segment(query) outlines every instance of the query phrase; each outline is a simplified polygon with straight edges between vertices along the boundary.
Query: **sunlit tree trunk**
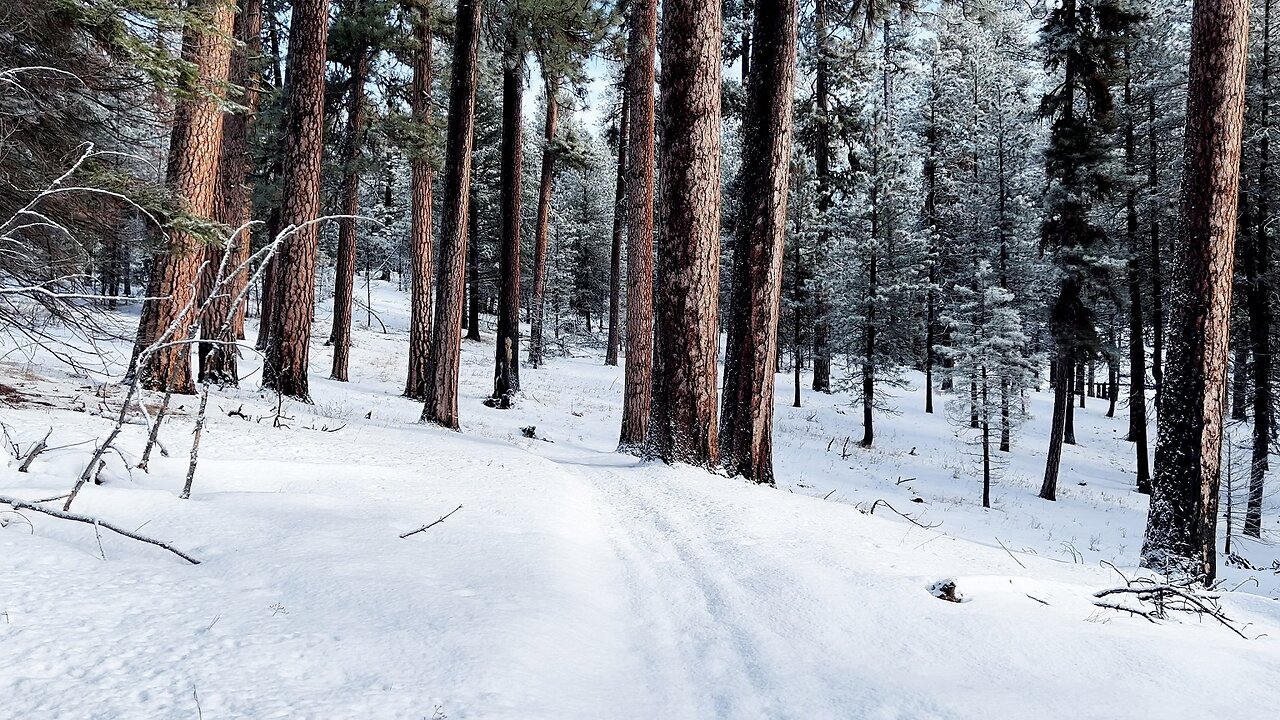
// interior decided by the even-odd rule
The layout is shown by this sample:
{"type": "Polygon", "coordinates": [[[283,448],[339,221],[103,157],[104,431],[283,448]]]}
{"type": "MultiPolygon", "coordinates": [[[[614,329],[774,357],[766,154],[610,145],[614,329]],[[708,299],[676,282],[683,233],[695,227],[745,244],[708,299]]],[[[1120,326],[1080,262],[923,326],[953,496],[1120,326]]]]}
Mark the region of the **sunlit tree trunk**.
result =
{"type": "Polygon", "coordinates": [[[719,432],[721,462],[729,473],[762,483],[773,483],[772,446],[775,371],[781,296],[782,263],[785,252],[787,202],[790,184],[793,97],[796,57],[797,0],[756,0],[753,27],[753,72],[748,77],[742,152],[742,198],[734,238],[732,315],[729,320],[726,344],[723,396],[719,432]]]}
{"type": "Polygon", "coordinates": [[[716,419],[720,224],[720,116],[721,4],[702,0],[663,0],[661,103],[662,133],[660,165],[663,171],[659,203],[661,208],[655,289],[653,393],[644,455],[668,462],[681,462],[708,468],[716,463],[718,452],[716,419]]]}
{"type": "Polygon", "coordinates": [[[1173,308],[1162,412],[1160,418],[1150,510],[1142,554],[1143,566],[1212,582],[1216,575],[1216,533],[1222,430],[1228,349],[1248,41],[1250,4],[1245,0],[1196,0],[1193,6],[1185,149],[1173,308]]]}

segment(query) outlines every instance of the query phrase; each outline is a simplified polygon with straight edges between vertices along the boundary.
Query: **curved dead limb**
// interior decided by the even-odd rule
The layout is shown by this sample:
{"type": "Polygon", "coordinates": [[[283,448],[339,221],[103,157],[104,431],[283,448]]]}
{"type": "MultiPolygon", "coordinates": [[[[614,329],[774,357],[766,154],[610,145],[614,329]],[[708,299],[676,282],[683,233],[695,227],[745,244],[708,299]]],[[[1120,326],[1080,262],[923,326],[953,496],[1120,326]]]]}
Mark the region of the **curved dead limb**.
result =
{"type": "Polygon", "coordinates": [[[104,528],[126,537],[162,548],[180,557],[193,565],[200,564],[200,561],[164,542],[128,531],[102,520],[88,516],[47,508],[22,500],[5,496],[0,496],[0,504],[4,504],[20,510],[30,510],[61,519],[84,523],[98,527],[104,528]]]}
{"type": "Polygon", "coordinates": [[[888,502],[883,499],[877,499],[872,505],[869,510],[865,511],[867,515],[873,515],[876,508],[882,504],[894,513],[923,529],[930,530],[939,527],[942,523],[923,524],[912,517],[897,510],[888,502]]]}

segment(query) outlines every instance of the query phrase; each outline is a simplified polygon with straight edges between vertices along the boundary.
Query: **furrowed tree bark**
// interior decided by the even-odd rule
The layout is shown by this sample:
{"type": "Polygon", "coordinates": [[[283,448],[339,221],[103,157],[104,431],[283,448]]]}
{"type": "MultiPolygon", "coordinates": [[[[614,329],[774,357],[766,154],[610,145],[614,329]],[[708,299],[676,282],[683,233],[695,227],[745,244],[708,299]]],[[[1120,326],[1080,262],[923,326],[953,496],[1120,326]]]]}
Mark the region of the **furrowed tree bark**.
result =
{"type": "MultiPolygon", "coordinates": [[[[192,9],[201,19],[190,23],[183,30],[182,58],[195,67],[195,84],[182,88],[182,96],[175,109],[165,184],[178,199],[184,212],[196,218],[213,220],[219,161],[221,156],[223,114],[221,106],[230,65],[231,46],[228,40],[233,28],[235,9],[233,0],[202,0],[192,9]]],[[[204,252],[196,235],[177,227],[170,227],[168,247],[154,261],[147,297],[165,299],[144,301],[133,353],[130,376],[137,372],[145,389],[169,391],[179,394],[195,394],[190,361],[190,345],[183,343],[162,348],[149,355],[143,366],[137,366],[142,352],[176,322],[182,325],[176,337],[186,338],[186,328],[199,322],[193,310],[204,252]]]]}
{"type": "Polygon", "coordinates": [[[477,62],[481,28],[482,0],[459,0],[455,24],[443,188],[440,240],[440,267],[437,282],[426,398],[421,421],[455,429],[459,427],[457,396],[460,361],[461,336],[460,329],[464,300],[468,231],[467,223],[470,199],[471,163],[477,77],[477,62]]]}
{"type": "Polygon", "coordinates": [[[742,152],[742,197],[734,240],[732,305],[736,310],[729,319],[726,343],[723,397],[719,433],[721,463],[731,475],[740,475],[759,483],[773,483],[772,440],[776,356],[778,352],[778,331],[793,127],[792,114],[796,59],[797,0],[756,0],[753,27],[753,71],[748,77],[742,152]]]}
{"type": "Polygon", "coordinates": [[[1160,414],[1152,497],[1142,555],[1143,566],[1212,583],[1216,575],[1216,533],[1222,430],[1228,349],[1248,41],[1250,4],[1245,0],[1197,0],[1193,5],[1185,151],[1173,308],[1163,410],[1160,414]]]}
{"type": "Polygon", "coordinates": [[[617,366],[620,347],[620,319],[622,274],[621,270],[623,242],[626,217],[626,152],[629,128],[625,82],[624,84],[619,124],[617,167],[614,204],[614,215],[610,262],[610,283],[608,329],[605,365],[617,366]]]}
{"type": "Polygon", "coordinates": [[[521,186],[523,159],[523,107],[524,53],[513,25],[508,31],[503,70],[503,86],[500,199],[499,303],[495,357],[493,404],[501,408],[511,407],[514,395],[520,391],[519,360],[521,213],[521,186]]]}
{"type": "MultiPolygon", "coordinates": [[[[262,16],[261,0],[240,0],[234,24],[234,36],[240,44],[232,49],[228,77],[231,86],[240,88],[235,100],[245,108],[244,113],[223,112],[223,137],[219,164],[215,219],[234,230],[240,228],[251,218],[252,206],[247,180],[253,169],[253,162],[248,150],[249,135],[257,114],[259,99],[258,81],[250,66],[259,51],[262,16]]],[[[244,302],[233,309],[230,302],[241,294],[252,269],[245,266],[251,251],[251,232],[247,228],[227,240],[235,250],[228,267],[234,273],[225,283],[223,293],[210,301],[201,325],[198,371],[199,382],[213,382],[223,385],[238,385],[238,351],[228,343],[244,338],[244,302]],[[233,323],[228,334],[217,333],[227,315],[234,312],[233,323]]],[[[205,267],[201,281],[201,295],[206,298],[217,281],[217,268],[221,260],[222,248],[206,248],[205,267]]]]}
{"type": "Polygon", "coordinates": [[[626,339],[623,409],[618,450],[633,453],[640,452],[648,432],[652,393],[653,365],[653,312],[655,161],[655,98],[654,94],[657,9],[657,0],[631,0],[629,10],[629,33],[626,75],[626,110],[629,126],[626,156],[627,228],[627,274],[626,339]]]}
{"type": "Polygon", "coordinates": [[[356,48],[357,56],[350,69],[348,93],[347,124],[342,152],[344,169],[342,185],[342,214],[349,216],[339,220],[339,227],[332,326],[329,342],[333,347],[331,379],[346,382],[348,378],[357,252],[357,216],[360,212],[360,165],[365,132],[367,103],[365,88],[372,58],[366,48],[356,48]]]}
{"type": "Polygon", "coordinates": [[[313,313],[318,228],[313,222],[320,214],[326,45],[328,33],[328,0],[295,0],[291,17],[287,76],[288,86],[282,140],[282,223],[285,229],[298,228],[281,243],[276,260],[271,332],[268,337],[264,367],[264,387],[304,402],[309,402],[308,365],[313,313]]]}
{"type": "Polygon", "coordinates": [[[664,0],[663,9],[661,100],[662,136],[660,163],[662,174],[655,302],[653,393],[644,456],[709,468],[716,463],[718,453],[716,415],[720,226],[720,61],[722,29],[720,4],[703,0],[664,0]]]}
{"type": "Polygon", "coordinates": [[[558,114],[559,79],[544,75],[544,83],[547,106],[544,126],[543,149],[534,244],[531,332],[529,342],[529,363],[536,370],[543,362],[544,291],[545,293],[548,237],[554,174],[555,149],[554,144],[558,114]]]}
{"type": "MultiPolygon", "coordinates": [[[[411,157],[411,204],[410,252],[411,272],[410,299],[411,308],[409,354],[405,396],[425,400],[431,347],[432,289],[434,254],[432,231],[432,194],[433,172],[429,156],[421,149],[411,157]]],[[[416,2],[414,33],[417,44],[413,57],[414,61],[411,103],[415,122],[419,129],[425,130],[430,124],[432,109],[431,99],[433,47],[431,6],[429,2],[416,2]]]]}

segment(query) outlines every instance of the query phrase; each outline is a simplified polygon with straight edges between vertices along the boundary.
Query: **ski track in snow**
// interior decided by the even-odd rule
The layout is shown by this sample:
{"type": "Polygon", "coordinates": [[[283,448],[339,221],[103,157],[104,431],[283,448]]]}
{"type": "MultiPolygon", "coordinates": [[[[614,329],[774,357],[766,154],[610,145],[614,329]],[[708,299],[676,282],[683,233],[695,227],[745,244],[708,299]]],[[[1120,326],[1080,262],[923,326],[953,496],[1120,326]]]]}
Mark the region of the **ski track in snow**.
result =
{"type": "MultiPolygon", "coordinates": [[[[532,719],[1113,718],[1138,712],[1160,718],[1272,718],[1280,669],[1280,610],[1267,574],[1226,571],[1231,580],[1257,577],[1256,594],[1233,593],[1225,605],[1254,641],[1193,618],[1158,625],[1092,607],[1091,592],[1119,581],[1098,559],[1133,565],[1145,508],[1129,489],[1120,444],[1096,407],[1077,420],[1082,445],[1067,451],[1062,502],[1047,507],[1030,490],[1041,440],[1036,426],[1019,435],[993,510],[982,511],[958,440],[941,417],[884,416],[878,448],[841,456],[840,438],[854,431],[838,397],[810,399],[805,409],[777,408],[779,489],[613,453],[622,373],[593,359],[553,361],[545,371],[524,370],[525,391],[518,409],[504,413],[480,407],[489,379],[491,345],[465,345],[461,434],[415,425],[418,404],[395,397],[405,352],[403,334],[382,335],[358,329],[351,385],[326,382],[328,351],[313,351],[316,408],[289,405],[290,430],[225,417],[237,404],[262,417],[273,405],[251,387],[214,394],[193,500],[178,501],[192,410],[188,401],[163,434],[174,456],[154,459],[150,475],[109,464],[106,486],[87,488],[75,508],[173,542],[204,561],[193,568],[162,552],[104,534],[101,554],[92,528],[27,513],[35,528],[13,522],[0,532],[0,718],[489,718],[532,719]],[[939,529],[923,530],[883,510],[870,517],[853,505],[881,496],[939,529]],[[942,603],[925,589],[943,577],[955,577],[966,603],[942,603]],[[439,525],[404,540],[396,537],[460,505],[464,508],[439,525]],[[536,423],[539,439],[521,438],[517,428],[536,423]],[[303,429],[322,425],[347,427],[335,434],[303,429]]],[[[27,498],[63,493],[88,456],[83,446],[50,452],[22,476],[11,459],[0,471],[0,492],[27,498]]],[[[25,445],[52,426],[63,443],[101,436],[109,421],[94,415],[32,406],[2,411],[25,445]]],[[[82,383],[36,363],[31,378],[3,365],[4,382],[48,390],[82,383]]],[[[378,285],[379,313],[392,329],[405,326],[401,295],[378,285]]],[[[136,453],[144,432],[130,425],[123,446],[136,453]]],[[[1246,545],[1257,563],[1274,551],[1246,545]]]]}

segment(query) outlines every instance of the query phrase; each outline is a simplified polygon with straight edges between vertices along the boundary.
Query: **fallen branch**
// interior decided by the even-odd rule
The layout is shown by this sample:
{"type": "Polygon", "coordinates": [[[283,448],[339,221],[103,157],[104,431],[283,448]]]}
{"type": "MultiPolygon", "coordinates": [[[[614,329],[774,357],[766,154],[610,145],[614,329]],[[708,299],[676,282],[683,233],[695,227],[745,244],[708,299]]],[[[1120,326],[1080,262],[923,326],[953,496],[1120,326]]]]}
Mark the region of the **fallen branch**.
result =
{"type": "MultiPolygon", "coordinates": [[[[166,391],[163,397],[162,403],[158,410],[154,421],[151,425],[149,436],[143,452],[142,457],[137,467],[147,473],[149,458],[153,448],[158,442],[158,438],[161,425],[166,415],[171,400],[172,392],[166,391]]],[[[161,453],[165,454],[162,446],[161,453]]]]}
{"type": "Polygon", "coordinates": [[[22,500],[0,495],[0,504],[8,505],[16,509],[23,509],[37,512],[61,519],[84,523],[98,527],[104,528],[121,535],[138,541],[160,547],[180,557],[193,565],[200,564],[200,561],[164,542],[128,531],[104,521],[88,516],[47,508],[22,500]]]}
{"type": "Polygon", "coordinates": [[[1110,588],[1094,593],[1095,605],[1106,608],[1121,610],[1145,617],[1152,622],[1167,618],[1169,612],[1184,612],[1202,617],[1207,615],[1244,639],[1248,639],[1225,614],[1218,603],[1219,594],[1206,592],[1192,587],[1157,582],[1148,578],[1136,578],[1123,587],[1110,588]],[[1119,595],[1135,596],[1139,603],[1153,605],[1152,609],[1130,607],[1101,599],[1119,595]]]}
{"type": "Polygon", "coordinates": [[[419,528],[400,535],[399,537],[402,539],[424,531],[442,522],[450,516],[462,508],[461,503],[458,507],[438,519],[419,528]]]}
{"type": "Polygon", "coordinates": [[[1012,554],[1012,552],[1000,541],[998,537],[993,536],[997,541],[997,542],[1013,560],[1019,564],[1022,568],[1026,569],[1026,566],[1012,554]]]}
{"type": "Polygon", "coordinates": [[[30,466],[37,456],[43,452],[48,448],[47,441],[53,430],[51,427],[44,437],[29,450],[18,470],[18,472],[24,473],[28,472],[30,466]]]}
{"type": "Polygon", "coordinates": [[[885,500],[881,499],[877,499],[866,513],[869,515],[873,515],[876,508],[882,504],[896,514],[917,526],[927,530],[933,529],[940,526],[941,523],[930,524],[926,525],[918,521],[912,517],[897,510],[885,500]]]}

